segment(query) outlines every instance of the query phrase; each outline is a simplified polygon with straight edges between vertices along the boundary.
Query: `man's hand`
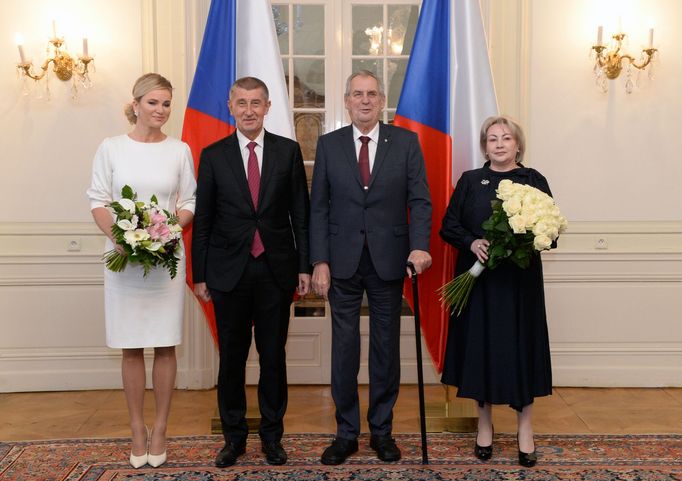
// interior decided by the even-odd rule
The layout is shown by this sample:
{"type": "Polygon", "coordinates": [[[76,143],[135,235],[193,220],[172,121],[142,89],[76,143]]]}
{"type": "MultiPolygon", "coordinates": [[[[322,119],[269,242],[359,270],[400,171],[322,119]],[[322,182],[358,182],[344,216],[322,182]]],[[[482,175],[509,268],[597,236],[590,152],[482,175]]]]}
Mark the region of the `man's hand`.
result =
{"type": "MultiPolygon", "coordinates": [[[[407,260],[413,264],[417,273],[420,274],[431,266],[432,259],[429,253],[425,251],[414,249],[416,250],[411,251],[407,260]]],[[[409,268],[405,268],[409,277],[412,277],[412,274],[409,268]]]]}
{"type": "Polygon", "coordinates": [[[210,293],[205,282],[203,282],[194,284],[194,291],[195,295],[205,302],[209,302],[211,299],[210,293]]]}
{"type": "Polygon", "coordinates": [[[306,273],[298,273],[298,284],[297,291],[300,297],[304,296],[310,292],[311,279],[311,275],[306,273]]]}
{"type": "Polygon", "coordinates": [[[331,279],[329,266],[327,262],[320,262],[314,266],[312,278],[312,286],[314,291],[319,295],[326,299],[327,299],[328,293],[330,286],[331,279]]]}

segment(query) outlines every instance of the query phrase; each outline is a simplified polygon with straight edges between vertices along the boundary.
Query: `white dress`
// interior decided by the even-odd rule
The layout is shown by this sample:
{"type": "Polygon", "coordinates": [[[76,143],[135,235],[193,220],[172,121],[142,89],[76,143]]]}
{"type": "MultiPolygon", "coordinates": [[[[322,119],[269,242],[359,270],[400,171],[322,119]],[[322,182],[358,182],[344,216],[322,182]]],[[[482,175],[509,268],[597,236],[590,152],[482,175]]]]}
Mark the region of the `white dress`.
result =
{"type": "MultiPolygon", "coordinates": [[[[92,183],[87,192],[92,209],[105,206],[114,200],[120,200],[122,186],[129,185],[137,194],[139,200],[148,202],[152,195],[156,195],[159,206],[171,212],[177,212],[182,209],[194,212],[196,184],[189,145],[168,136],[163,142],[147,143],[134,141],[127,134],[105,139],[98,148],[93,163],[92,183]]],[[[186,272],[184,250],[179,262],[177,276],[172,280],[166,268],[155,268],[144,278],[141,265],[129,264],[123,272],[117,273],[104,269],[106,345],[113,348],[136,348],[174,346],[181,343],[186,272]]],[[[111,241],[107,239],[106,252],[114,247],[111,241]]]]}

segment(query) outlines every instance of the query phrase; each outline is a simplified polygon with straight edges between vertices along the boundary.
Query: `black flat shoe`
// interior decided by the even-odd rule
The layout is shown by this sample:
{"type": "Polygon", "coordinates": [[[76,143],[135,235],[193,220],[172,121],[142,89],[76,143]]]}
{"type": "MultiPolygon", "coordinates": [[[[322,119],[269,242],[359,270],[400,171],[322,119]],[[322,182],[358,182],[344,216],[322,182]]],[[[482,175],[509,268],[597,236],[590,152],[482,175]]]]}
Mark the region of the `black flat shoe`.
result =
{"type": "Polygon", "coordinates": [[[261,445],[262,452],[265,454],[267,463],[271,465],[284,465],[287,461],[287,455],[285,451],[280,442],[276,441],[272,442],[262,442],[261,445]]]}
{"type": "Polygon", "coordinates": [[[246,443],[235,444],[228,441],[215,458],[215,466],[221,468],[231,466],[235,464],[239,456],[245,453],[246,443]]]}
{"type": "Polygon", "coordinates": [[[329,465],[337,465],[341,464],[352,454],[358,451],[358,444],[356,439],[353,440],[340,438],[335,438],[330,446],[326,448],[321,457],[322,464],[329,465]]]}
{"type": "Polygon", "coordinates": [[[370,447],[376,451],[378,459],[385,462],[394,462],[400,460],[401,456],[401,451],[397,446],[394,439],[389,435],[380,436],[378,435],[371,435],[370,440],[370,447]]]}
{"type": "Polygon", "coordinates": [[[519,450],[518,455],[519,464],[524,467],[530,468],[536,465],[537,461],[537,455],[535,450],[531,453],[525,453],[519,450]]]}

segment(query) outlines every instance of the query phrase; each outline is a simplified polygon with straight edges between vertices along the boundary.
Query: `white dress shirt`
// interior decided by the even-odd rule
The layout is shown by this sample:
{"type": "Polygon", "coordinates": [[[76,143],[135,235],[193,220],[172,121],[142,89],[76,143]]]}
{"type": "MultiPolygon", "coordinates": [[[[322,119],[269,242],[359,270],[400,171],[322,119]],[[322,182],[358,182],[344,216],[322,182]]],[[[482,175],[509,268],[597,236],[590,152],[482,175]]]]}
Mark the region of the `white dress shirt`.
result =
{"type": "MultiPolygon", "coordinates": [[[[243,162],[245,173],[248,180],[248,160],[250,152],[248,146],[248,144],[253,141],[248,138],[237,129],[237,135],[243,162]]],[[[262,160],[263,156],[264,134],[264,129],[261,129],[259,135],[253,140],[257,144],[254,150],[258,161],[259,172],[262,174],[262,160]]]]}
{"type": "Polygon", "coordinates": [[[370,142],[368,143],[369,165],[370,175],[372,171],[377,149],[379,137],[379,123],[378,121],[374,128],[366,135],[360,132],[360,130],[353,124],[353,136],[355,143],[356,159],[359,159],[359,155],[362,144],[360,137],[365,136],[370,138],[370,142]]]}

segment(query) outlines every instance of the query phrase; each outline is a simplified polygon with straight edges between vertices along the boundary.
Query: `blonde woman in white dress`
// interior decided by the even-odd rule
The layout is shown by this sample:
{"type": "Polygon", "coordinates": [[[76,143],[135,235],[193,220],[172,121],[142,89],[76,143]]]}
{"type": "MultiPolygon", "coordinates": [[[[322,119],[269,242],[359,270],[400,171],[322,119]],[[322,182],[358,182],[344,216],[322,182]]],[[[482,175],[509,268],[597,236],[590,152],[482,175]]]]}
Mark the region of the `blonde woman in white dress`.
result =
{"type": "MultiPolygon", "coordinates": [[[[166,268],[153,269],[145,278],[139,265],[129,264],[123,272],[117,273],[105,270],[104,279],[106,336],[107,347],[122,349],[122,379],[129,413],[132,436],[130,463],[135,468],[148,464],[156,468],[166,461],[166,429],[177,368],[175,346],[181,343],[185,280],[185,253],[178,262],[177,276],[172,280],[166,268]],[[156,410],[155,420],[148,430],[143,415],[145,384],[144,348],[154,348],[152,379],[156,410]]],[[[91,188],[87,192],[95,222],[107,237],[106,251],[116,247],[111,230],[113,218],[106,205],[120,198],[123,185],[130,185],[141,201],[149,201],[152,195],[157,196],[159,206],[176,213],[183,229],[191,223],[194,211],[196,186],[190,149],[185,143],[165,135],[161,129],[168,119],[171,111],[172,87],[169,81],[160,75],[152,73],[139,77],[133,88],[133,101],[126,106],[126,115],[134,128],[127,134],[105,139],[99,147],[94,159],[91,188]]]]}

